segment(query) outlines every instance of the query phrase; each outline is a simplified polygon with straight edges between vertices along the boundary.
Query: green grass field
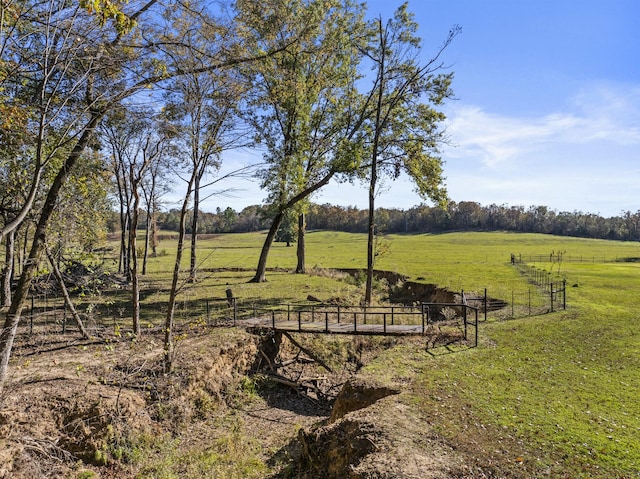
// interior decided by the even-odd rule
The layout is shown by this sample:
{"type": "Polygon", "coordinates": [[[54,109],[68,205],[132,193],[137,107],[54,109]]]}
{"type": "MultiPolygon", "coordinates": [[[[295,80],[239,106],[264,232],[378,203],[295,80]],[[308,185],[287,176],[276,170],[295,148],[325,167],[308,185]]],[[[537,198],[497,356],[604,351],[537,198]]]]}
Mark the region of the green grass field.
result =
{"type": "MultiPolygon", "coordinates": [[[[487,288],[491,296],[509,300],[510,291],[524,291],[532,287],[509,262],[511,253],[548,255],[552,251],[564,251],[567,256],[590,258],[609,258],[609,262],[564,262],[551,271],[554,278],[568,280],[568,310],[509,321],[491,321],[481,325],[479,347],[453,354],[446,351],[428,353],[409,344],[388,350],[367,368],[368,373],[383,377],[408,376],[412,400],[440,434],[487,470],[495,469],[496,477],[639,478],[640,470],[640,263],[615,261],[640,256],[639,244],[528,234],[498,233],[454,233],[437,235],[388,236],[380,240],[377,269],[394,271],[453,290],[477,291],[487,288]]],[[[295,248],[275,243],[267,266],[282,271],[269,271],[267,284],[247,283],[256,264],[264,235],[255,233],[219,236],[199,243],[200,282],[184,291],[189,298],[221,297],[229,286],[239,299],[293,302],[304,300],[309,293],[322,298],[339,296],[357,299],[361,293],[358,287],[325,275],[295,275],[288,272],[296,266],[295,248]]],[[[366,236],[332,232],[312,232],[307,235],[307,267],[316,269],[363,268],[366,262],[366,236]]],[[[166,300],[164,291],[176,248],[168,240],[159,247],[167,254],[151,259],[145,283],[161,289],[145,298],[145,302],[166,300]]]]}

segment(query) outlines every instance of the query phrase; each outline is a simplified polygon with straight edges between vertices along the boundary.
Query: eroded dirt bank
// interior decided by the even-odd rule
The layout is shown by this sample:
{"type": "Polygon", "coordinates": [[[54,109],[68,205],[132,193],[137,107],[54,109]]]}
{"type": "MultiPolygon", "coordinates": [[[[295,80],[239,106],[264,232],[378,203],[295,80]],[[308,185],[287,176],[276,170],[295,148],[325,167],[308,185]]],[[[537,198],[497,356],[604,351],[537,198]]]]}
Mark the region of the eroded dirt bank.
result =
{"type": "Polygon", "coordinates": [[[160,340],[150,335],[136,342],[115,337],[110,340],[79,342],[43,341],[18,346],[12,365],[12,374],[0,407],[0,478],[68,477],[73,478],[179,477],[277,477],[286,478],[453,477],[458,461],[453,451],[439,441],[424,421],[401,400],[402,388],[358,377],[362,367],[381,350],[393,347],[398,340],[312,336],[279,338],[231,329],[218,328],[187,333],[179,343],[174,374],[162,375],[160,340]],[[213,449],[218,448],[212,458],[220,464],[206,470],[194,460],[213,449]],[[244,461],[241,468],[232,462],[244,461]]]}

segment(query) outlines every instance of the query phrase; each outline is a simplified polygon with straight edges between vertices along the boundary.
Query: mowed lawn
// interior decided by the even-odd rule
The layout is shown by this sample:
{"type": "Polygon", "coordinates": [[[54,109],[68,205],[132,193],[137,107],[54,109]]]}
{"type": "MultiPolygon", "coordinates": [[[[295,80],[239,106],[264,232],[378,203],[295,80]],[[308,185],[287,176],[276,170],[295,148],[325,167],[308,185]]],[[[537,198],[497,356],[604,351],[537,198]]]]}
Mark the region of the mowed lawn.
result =
{"type": "MultiPolygon", "coordinates": [[[[619,261],[624,258],[640,258],[640,244],[516,233],[451,233],[435,235],[396,235],[379,238],[376,269],[397,271],[412,278],[455,290],[478,291],[486,288],[491,296],[509,300],[510,291],[532,288],[510,263],[510,255],[545,255],[562,250],[567,258],[584,258],[584,262],[563,261],[559,266],[541,263],[535,266],[550,269],[554,279],[567,279],[568,310],[546,315],[506,321],[491,321],[481,324],[479,347],[454,353],[418,350],[409,345],[389,350],[368,367],[369,373],[390,377],[408,375],[414,404],[443,437],[478,460],[469,466],[471,475],[475,466],[513,477],[640,478],[640,263],[619,261]]],[[[238,297],[265,297],[286,301],[303,300],[309,292],[320,297],[332,297],[353,286],[329,278],[288,274],[296,264],[295,248],[275,243],[267,266],[284,270],[268,272],[268,285],[246,284],[252,272],[214,273],[215,268],[252,268],[256,266],[264,234],[220,235],[200,243],[199,260],[204,276],[201,286],[210,294],[223,294],[224,288],[232,286],[238,297]]],[[[307,236],[307,267],[316,269],[363,268],[366,263],[366,235],[329,232],[310,232],[307,236]]],[[[168,272],[174,255],[170,242],[164,243],[168,255],[151,260],[149,279],[160,278],[168,272]]]]}

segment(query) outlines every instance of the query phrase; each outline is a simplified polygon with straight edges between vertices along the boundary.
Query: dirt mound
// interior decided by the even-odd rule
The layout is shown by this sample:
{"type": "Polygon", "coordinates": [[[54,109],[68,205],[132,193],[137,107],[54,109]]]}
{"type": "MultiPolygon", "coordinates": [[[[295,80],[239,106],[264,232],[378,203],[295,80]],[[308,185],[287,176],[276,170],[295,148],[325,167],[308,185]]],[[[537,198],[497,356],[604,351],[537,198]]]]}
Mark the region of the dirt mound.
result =
{"type": "Polygon", "coordinates": [[[336,421],[313,429],[301,430],[298,437],[301,447],[300,459],[295,477],[299,479],[326,478],[412,478],[421,479],[453,477],[454,470],[458,467],[458,461],[452,450],[440,442],[430,431],[429,425],[423,420],[417,421],[415,413],[405,404],[387,396],[369,406],[346,414],[336,421]]]}
{"type": "Polygon", "coordinates": [[[143,395],[129,390],[115,391],[110,387],[97,384],[90,385],[79,379],[60,378],[42,382],[25,383],[13,389],[3,402],[3,409],[0,415],[0,434],[4,439],[0,462],[0,477],[14,478],[62,476],[69,464],[79,460],[86,464],[103,465],[108,462],[112,444],[134,431],[138,433],[153,431],[153,424],[149,415],[143,395]]]}
{"type": "Polygon", "coordinates": [[[386,387],[373,385],[367,382],[355,379],[347,381],[337,397],[334,404],[329,422],[332,423],[345,416],[347,413],[368,407],[384,397],[400,393],[399,390],[386,387]]]}
{"type": "MultiPolygon", "coordinates": [[[[218,330],[213,334],[195,334],[180,341],[176,361],[176,373],[164,376],[161,370],[162,350],[159,339],[148,336],[139,341],[82,342],[72,341],[67,348],[58,347],[43,351],[30,351],[23,345],[20,349],[22,356],[14,359],[13,376],[7,385],[0,403],[0,478],[74,477],[79,468],[107,465],[113,472],[126,465],[127,443],[134,437],[157,434],[180,427],[223,398],[226,391],[235,387],[239,377],[249,371],[257,351],[256,338],[237,331],[218,330]]],[[[122,470],[114,477],[128,477],[122,470]]]]}

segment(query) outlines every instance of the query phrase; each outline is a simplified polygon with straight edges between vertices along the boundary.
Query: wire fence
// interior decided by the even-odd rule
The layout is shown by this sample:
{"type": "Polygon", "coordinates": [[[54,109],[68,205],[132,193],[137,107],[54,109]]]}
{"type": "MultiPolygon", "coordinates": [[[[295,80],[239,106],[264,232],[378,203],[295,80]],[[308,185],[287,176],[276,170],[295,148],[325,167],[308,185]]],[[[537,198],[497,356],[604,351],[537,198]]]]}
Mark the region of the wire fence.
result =
{"type": "MultiPolygon", "coordinates": [[[[586,258],[568,256],[560,252],[550,255],[511,255],[511,263],[528,280],[529,288],[500,288],[500,298],[489,297],[486,288],[482,294],[460,292],[461,303],[480,311],[480,321],[504,320],[536,316],[567,308],[566,280],[559,277],[561,261],[612,261],[604,256],[586,258]],[[528,261],[536,263],[547,262],[543,266],[531,265],[528,261]]],[[[196,298],[187,290],[179,296],[174,309],[174,325],[177,330],[199,326],[233,325],[235,321],[270,314],[286,315],[290,319],[294,314],[299,318],[309,316],[313,322],[317,314],[337,315],[338,322],[348,314],[355,315],[357,324],[361,315],[363,325],[379,317],[384,324],[403,324],[413,313],[400,306],[391,306],[380,314],[373,308],[334,306],[335,312],[331,312],[330,305],[317,304],[287,305],[265,301],[244,300],[234,297],[230,289],[223,298],[196,298]]],[[[108,333],[125,334],[132,329],[132,317],[131,298],[125,289],[117,292],[94,296],[79,296],[74,298],[74,305],[90,334],[97,336],[108,333]]],[[[38,332],[63,334],[77,332],[78,328],[62,297],[54,294],[34,291],[30,297],[30,302],[23,313],[20,332],[30,338],[38,332]]],[[[167,314],[168,302],[160,300],[144,301],[140,310],[140,322],[144,329],[162,328],[167,314]]]]}
{"type": "MultiPolygon", "coordinates": [[[[441,329],[445,324],[443,318],[463,332],[466,339],[468,327],[472,327],[477,342],[478,322],[496,321],[540,315],[566,308],[566,281],[552,282],[549,277],[534,267],[518,264],[519,271],[528,278],[531,287],[526,290],[512,290],[509,298],[491,298],[485,289],[483,294],[460,292],[460,303],[434,303],[424,302],[413,307],[399,306],[370,307],[323,304],[319,303],[287,304],[239,299],[229,294],[223,298],[192,298],[184,294],[176,304],[174,315],[174,326],[177,331],[187,331],[199,326],[231,326],[242,320],[260,317],[277,317],[279,321],[318,322],[354,322],[356,334],[359,324],[381,324],[386,325],[423,324],[423,333],[426,329],[433,330],[434,324],[441,329]]],[[[85,297],[74,299],[74,305],[90,335],[95,336],[132,334],[131,298],[122,294],[109,299],[85,297]]],[[[30,305],[23,313],[20,334],[31,339],[41,334],[77,334],[79,329],[61,297],[34,293],[30,298],[30,305]]],[[[161,301],[142,304],[140,321],[144,330],[162,330],[167,311],[168,303],[161,301]]]]}
{"type": "Polygon", "coordinates": [[[537,254],[533,255],[511,254],[511,262],[514,264],[525,264],[538,263],[556,265],[560,265],[564,262],[579,263],[596,263],[619,262],[640,261],[640,258],[633,258],[602,254],[598,255],[570,255],[563,252],[552,252],[548,254],[537,254]]]}

